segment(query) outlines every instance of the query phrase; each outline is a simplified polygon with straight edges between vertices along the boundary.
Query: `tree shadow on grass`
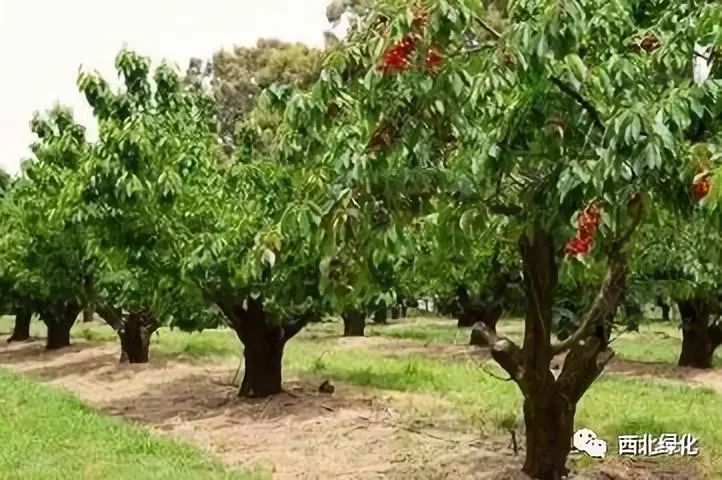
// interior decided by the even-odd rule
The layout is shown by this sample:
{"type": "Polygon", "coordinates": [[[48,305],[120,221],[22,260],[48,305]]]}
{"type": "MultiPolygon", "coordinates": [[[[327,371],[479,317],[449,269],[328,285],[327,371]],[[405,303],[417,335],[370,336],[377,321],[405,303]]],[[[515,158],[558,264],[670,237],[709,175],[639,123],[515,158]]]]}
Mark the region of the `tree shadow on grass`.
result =
{"type": "Polygon", "coordinates": [[[680,382],[693,386],[698,386],[710,388],[722,393],[722,368],[698,369],[686,367],[680,367],[673,364],[658,362],[644,362],[631,360],[615,357],[605,370],[612,374],[653,379],[661,379],[680,382]]]}

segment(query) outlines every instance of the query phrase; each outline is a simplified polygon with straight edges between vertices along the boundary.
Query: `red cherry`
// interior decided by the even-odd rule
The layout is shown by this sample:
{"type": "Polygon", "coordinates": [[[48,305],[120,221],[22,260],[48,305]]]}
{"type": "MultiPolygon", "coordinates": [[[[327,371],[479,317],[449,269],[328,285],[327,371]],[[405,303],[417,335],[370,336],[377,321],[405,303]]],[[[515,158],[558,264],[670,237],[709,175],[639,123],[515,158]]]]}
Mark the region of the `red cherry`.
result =
{"type": "Polygon", "coordinates": [[[436,49],[432,48],[427,52],[426,61],[426,67],[433,69],[438,68],[441,64],[443,60],[442,56],[436,49]]]}
{"type": "Polygon", "coordinates": [[[710,177],[710,173],[705,171],[695,177],[692,187],[692,196],[695,201],[699,201],[706,197],[709,193],[711,189],[710,177]]]}

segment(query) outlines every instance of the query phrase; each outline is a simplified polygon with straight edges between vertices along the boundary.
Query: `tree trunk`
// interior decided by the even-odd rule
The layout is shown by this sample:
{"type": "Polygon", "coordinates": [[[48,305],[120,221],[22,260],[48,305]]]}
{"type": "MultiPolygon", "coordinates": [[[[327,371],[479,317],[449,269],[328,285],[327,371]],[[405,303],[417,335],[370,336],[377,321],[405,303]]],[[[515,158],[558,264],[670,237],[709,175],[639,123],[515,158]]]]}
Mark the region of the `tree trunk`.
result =
{"type": "Polygon", "coordinates": [[[70,346],[70,331],[82,307],[72,302],[62,305],[54,305],[45,309],[40,315],[47,328],[47,334],[46,349],[51,350],[59,349],[65,347],[70,346]]]}
{"type": "Polygon", "coordinates": [[[574,420],[575,406],[566,401],[553,383],[547,385],[552,388],[548,391],[539,393],[525,399],[523,407],[526,431],[526,455],[523,470],[528,475],[535,479],[552,480],[558,480],[568,473],[566,466],[566,460],[571,448],[574,420]]]}
{"type": "Polygon", "coordinates": [[[280,393],[282,389],[282,363],[284,343],[280,336],[272,336],[257,344],[249,344],[244,347],[244,374],[238,396],[247,397],[265,397],[280,393]]]}
{"type": "Polygon", "coordinates": [[[485,336],[493,358],[510,376],[520,389],[524,398],[524,417],[526,429],[526,457],[522,471],[533,478],[543,480],[559,480],[567,474],[566,459],[571,449],[574,417],[577,403],[613,356],[613,352],[606,348],[606,341],[599,333],[599,324],[616,309],[625,287],[626,263],[619,249],[613,246],[609,254],[606,274],[598,295],[583,317],[580,328],[560,344],[551,343],[552,309],[558,279],[555,253],[551,236],[542,230],[536,230],[532,236],[522,235],[519,244],[524,267],[525,313],[525,329],[522,349],[507,338],[499,337],[482,323],[478,323],[480,333],[485,336]],[[559,376],[555,378],[550,369],[552,357],[569,349],[559,376]]]}
{"type": "Polygon", "coordinates": [[[121,354],[120,363],[126,362],[135,364],[140,363],[147,363],[149,359],[149,346],[152,333],[156,331],[158,326],[154,316],[147,312],[130,312],[124,323],[117,331],[121,345],[121,354]]]}
{"type": "Polygon", "coordinates": [[[710,313],[709,302],[699,299],[693,299],[678,302],[682,323],[683,336],[681,353],[678,362],[678,366],[704,369],[711,368],[714,352],[722,340],[722,329],[717,325],[709,326],[709,319],[710,313]]]}
{"type": "Polygon", "coordinates": [[[470,337],[470,345],[482,346],[483,347],[489,346],[485,335],[483,332],[479,323],[480,323],[496,336],[496,326],[502,314],[502,307],[498,307],[494,309],[486,312],[480,312],[480,314],[475,316],[478,321],[474,322],[470,337]]]}
{"type": "Polygon", "coordinates": [[[88,323],[93,321],[95,312],[95,308],[94,304],[90,303],[83,309],[83,323],[88,323]]]}
{"type": "Polygon", "coordinates": [[[32,314],[32,312],[25,310],[16,312],[13,332],[7,341],[8,343],[26,341],[30,339],[30,325],[32,314]]]}
{"type": "Polygon", "coordinates": [[[661,299],[658,301],[658,305],[661,309],[662,315],[662,320],[665,322],[669,322],[671,318],[670,317],[670,313],[671,309],[670,305],[665,302],[661,299]]]}
{"type": "Polygon", "coordinates": [[[376,307],[378,308],[374,311],[374,323],[379,324],[386,324],[388,319],[388,309],[385,304],[380,305],[376,307]]]}
{"type": "Polygon", "coordinates": [[[310,312],[289,324],[277,325],[268,323],[262,300],[249,298],[243,304],[232,298],[215,300],[228,319],[244,346],[244,374],[238,395],[242,397],[265,397],[280,393],[282,389],[282,363],[283,353],[286,342],[294,336],[311,320],[317,318],[314,313],[310,312]]]}
{"type": "Polygon", "coordinates": [[[61,348],[70,346],[70,330],[73,324],[61,321],[52,321],[50,322],[46,322],[47,332],[46,349],[51,350],[59,349],[61,348]]]}
{"type": "Polygon", "coordinates": [[[343,313],[342,316],[344,324],[344,336],[364,336],[365,324],[365,313],[358,310],[350,310],[343,313]]]}
{"type": "Polygon", "coordinates": [[[400,306],[398,304],[391,306],[391,319],[394,320],[399,319],[401,312],[400,306]]]}

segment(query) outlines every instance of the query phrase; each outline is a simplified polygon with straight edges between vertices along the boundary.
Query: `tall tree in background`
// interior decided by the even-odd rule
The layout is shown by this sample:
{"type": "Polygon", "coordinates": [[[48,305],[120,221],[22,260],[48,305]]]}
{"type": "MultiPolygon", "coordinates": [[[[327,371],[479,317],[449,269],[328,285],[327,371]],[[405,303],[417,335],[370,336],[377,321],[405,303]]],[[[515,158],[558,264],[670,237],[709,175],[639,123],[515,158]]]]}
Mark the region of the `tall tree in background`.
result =
{"type": "MultiPolygon", "coordinates": [[[[237,46],[229,50],[222,50],[214,55],[212,62],[213,88],[216,101],[219,127],[218,132],[227,148],[236,145],[237,127],[255,107],[259,96],[264,89],[275,84],[298,88],[306,88],[317,80],[322,64],[322,52],[300,43],[290,43],[272,39],[260,39],[254,47],[237,46]]],[[[195,67],[200,70],[200,66],[195,67]]]]}

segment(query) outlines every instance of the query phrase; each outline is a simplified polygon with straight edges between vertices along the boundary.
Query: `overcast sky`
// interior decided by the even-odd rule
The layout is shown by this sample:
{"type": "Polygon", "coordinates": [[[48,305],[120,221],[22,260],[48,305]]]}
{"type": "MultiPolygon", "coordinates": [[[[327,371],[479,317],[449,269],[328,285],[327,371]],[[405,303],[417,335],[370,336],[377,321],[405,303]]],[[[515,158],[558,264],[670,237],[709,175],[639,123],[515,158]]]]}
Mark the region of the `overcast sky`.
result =
{"type": "Polygon", "coordinates": [[[71,106],[81,123],[92,125],[90,113],[77,91],[75,83],[79,67],[100,71],[103,75],[114,76],[113,59],[123,44],[155,60],[171,59],[184,70],[190,57],[209,58],[218,49],[236,44],[251,45],[260,37],[274,37],[319,46],[323,44],[323,31],[330,29],[324,13],[329,0],[122,0],[0,0],[0,59],[3,67],[0,72],[0,167],[10,172],[17,172],[22,158],[29,155],[28,145],[34,140],[28,128],[33,111],[49,109],[56,101],[71,106]]]}

